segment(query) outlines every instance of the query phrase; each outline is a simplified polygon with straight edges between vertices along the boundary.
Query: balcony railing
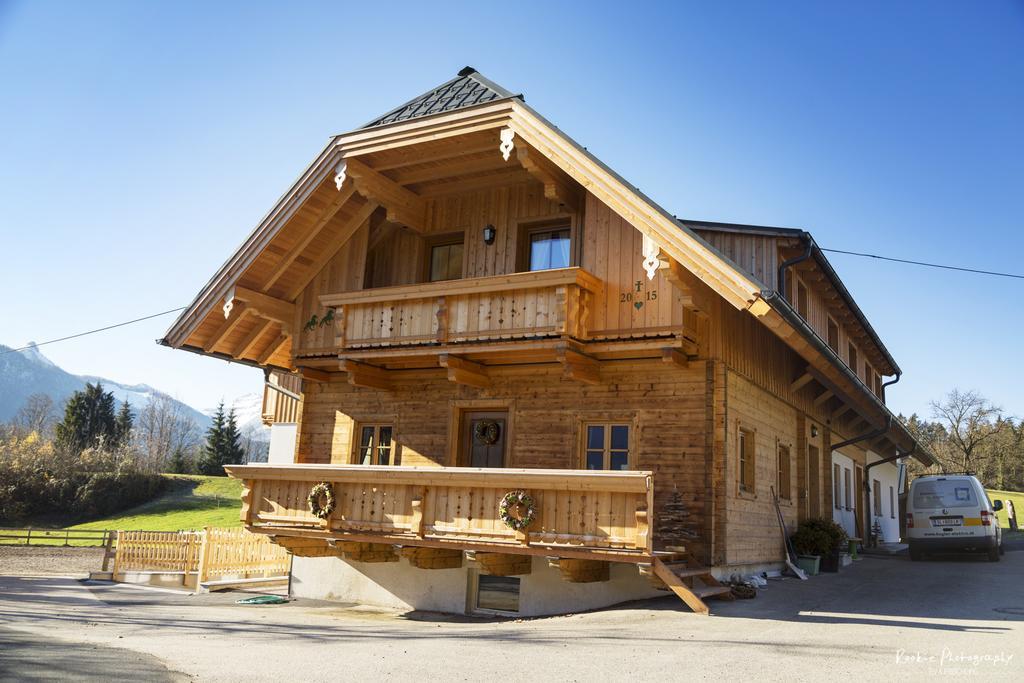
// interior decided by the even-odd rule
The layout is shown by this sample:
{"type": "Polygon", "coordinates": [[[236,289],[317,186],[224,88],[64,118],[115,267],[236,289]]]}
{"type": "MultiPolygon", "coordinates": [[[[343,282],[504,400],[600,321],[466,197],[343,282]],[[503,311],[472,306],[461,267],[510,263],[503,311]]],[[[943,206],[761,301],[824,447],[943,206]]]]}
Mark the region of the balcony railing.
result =
{"type": "Polygon", "coordinates": [[[652,555],[651,514],[653,503],[652,473],[646,472],[520,469],[434,468],[302,464],[226,466],[229,476],[244,481],[242,520],[248,528],[277,536],[300,536],[382,543],[518,552],[541,549],[605,559],[637,560],[652,555]],[[535,517],[525,529],[514,531],[499,516],[499,503],[508,492],[523,490],[534,500],[535,517]],[[306,501],[311,489],[320,482],[330,483],[337,504],[331,515],[323,520],[312,514],[306,501]]]}
{"type": "Polygon", "coordinates": [[[587,325],[593,297],[601,291],[601,283],[596,277],[580,268],[569,268],[428,283],[324,295],[320,297],[321,305],[335,309],[335,345],[342,349],[543,337],[567,337],[584,340],[588,337],[587,325]]]}

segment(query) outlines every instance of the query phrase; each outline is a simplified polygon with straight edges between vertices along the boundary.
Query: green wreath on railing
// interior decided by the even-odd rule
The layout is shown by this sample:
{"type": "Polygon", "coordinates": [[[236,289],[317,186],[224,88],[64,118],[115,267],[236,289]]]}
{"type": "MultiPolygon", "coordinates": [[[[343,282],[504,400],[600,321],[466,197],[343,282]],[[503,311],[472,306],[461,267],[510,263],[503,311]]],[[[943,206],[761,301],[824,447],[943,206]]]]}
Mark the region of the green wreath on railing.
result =
{"type": "Polygon", "coordinates": [[[308,495],[307,500],[310,512],[315,516],[321,519],[327,519],[335,509],[336,502],[332,485],[330,483],[322,482],[312,487],[308,495]]]}
{"type": "Polygon", "coordinates": [[[499,517],[504,524],[514,530],[518,531],[526,528],[534,521],[536,514],[536,507],[532,497],[522,490],[515,490],[505,494],[499,504],[499,517]]]}

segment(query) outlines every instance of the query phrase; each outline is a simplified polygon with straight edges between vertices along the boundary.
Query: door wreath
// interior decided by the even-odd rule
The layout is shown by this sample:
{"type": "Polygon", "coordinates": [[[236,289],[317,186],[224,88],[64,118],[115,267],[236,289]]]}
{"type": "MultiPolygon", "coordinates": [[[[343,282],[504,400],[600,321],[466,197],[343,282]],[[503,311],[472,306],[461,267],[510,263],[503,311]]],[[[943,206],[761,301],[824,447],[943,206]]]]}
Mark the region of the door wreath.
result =
{"type": "Polygon", "coordinates": [[[496,443],[500,436],[500,425],[495,421],[489,421],[481,420],[474,423],[474,439],[478,442],[488,445],[492,445],[496,443]]]}
{"type": "Polygon", "coordinates": [[[322,482],[312,487],[308,495],[307,500],[310,512],[315,516],[321,519],[327,519],[335,509],[336,502],[332,485],[330,483],[322,482]]]}
{"type": "Polygon", "coordinates": [[[499,504],[499,517],[504,524],[514,530],[518,531],[526,528],[535,520],[536,508],[533,498],[523,490],[515,490],[507,493],[503,496],[499,504]]]}

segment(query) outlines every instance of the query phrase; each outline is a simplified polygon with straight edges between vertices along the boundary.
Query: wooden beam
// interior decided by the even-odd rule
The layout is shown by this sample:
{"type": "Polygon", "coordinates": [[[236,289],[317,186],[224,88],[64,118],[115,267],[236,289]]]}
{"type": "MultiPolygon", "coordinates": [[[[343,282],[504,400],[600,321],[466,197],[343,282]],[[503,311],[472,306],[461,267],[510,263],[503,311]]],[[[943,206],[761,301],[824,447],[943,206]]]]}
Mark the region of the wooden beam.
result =
{"type": "Polygon", "coordinates": [[[264,349],[257,360],[258,365],[264,365],[273,356],[291,339],[290,335],[282,333],[264,349]]]}
{"type": "Polygon", "coordinates": [[[407,185],[438,180],[451,177],[493,171],[505,168],[505,161],[490,154],[486,157],[460,160],[456,159],[454,163],[417,169],[398,171],[393,174],[394,181],[402,185],[407,185]]]}
{"type": "Polygon", "coordinates": [[[243,358],[253,352],[256,343],[274,323],[270,320],[264,320],[257,323],[249,334],[238,344],[232,352],[231,356],[236,359],[243,358]]]}
{"type": "Polygon", "coordinates": [[[317,382],[324,383],[330,382],[332,378],[332,373],[307,367],[299,367],[299,373],[305,381],[306,379],[317,382]]]}
{"type": "Polygon", "coordinates": [[[790,390],[792,393],[796,393],[810,382],[816,379],[812,373],[806,371],[790,384],[790,390]]]}
{"type": "Polygon", "coordinates": [[[563,367],[563,377],[590,384],[600,384],[600,364],[595,359],[563,346],[556,349],[556,357],[563,367]]]}
{"type": "MultiPolygon", "coordinates": [[[[261,317],[281,324],[285,332],[290,332],[295,320],[296,310],[294,303],[280,299],[240,286],[236,286],[232,289],[234,298],[246,303],[249,311],[261,317]]],[[[229,297],[233,296],[229,292],[229,297]]]]}
{"type": "Polygon", "coordinates": [[[517,157],[521,165],[535,178],[543,184],[546,199],[558,202],[572,211],[576,210],[580,202],[578,193],[573,186],[574,182],[551,162],[541,154],[524,143],[516,145],[517,157]]]}
{"type": "Polygon", "coordinates": [[[392,387],[389,373],[381,368],[347,359],[342,359],[339,364],[340,369],[348,374],[348,383],[354,386],[389,391],[392,387]]]}
{"type": "Polygon", "coordinates": [[[423,198],[373,169],[358,159],[351,158],[343,161],[344,169],[339,166],[339,171],[352,178],[358,192],[369,200],[387,208],[387,219],[422,233],[426,227],[426,203],[423,198]]]}
{"type": "Polygon", "coordinates": [[[829,400],[835,396],[834,392],[827,389],[820,394],[814,399],[813,404],[816,408],[829,400]]]}
{"type": "Polygon", "coordinates": [[[491,383],[484,365],[449,354],[444,353],[439,355],[439,363],[442,367],[447,369],[448,379],[455,383],[484,388],[489,387],[491,383]]]}
{"type": "Polygon", "coordinates": [[[212,351],[228,336],[233,332],[249,313],[245,304],[240,304],[232,307],[230,314],[227,318],[204,345],[203,349],[207,354],[212,351]]]}
{"type": "Polygon", "coordinates": [[[700,318],[707,318],[710,313],[710,302],[703,294],[698,291],[698,279],[683,267],[678,261],[662,252],[659,258],[659,271],[680,293],[684,309],[689,309],[700,318]]]}
{"type": "Polygon", "coordinates": [[[848,412],[853,409],[852,405],[848,403],[844,403],[838,410],[831,415],[831,418],[834,422],[840,418],[848,412]]]}
{"type": "Polygon", "coordinates": [[[369,218],[379,205],[372,201],[367,203],[354,214],[322,251],[317,260],[306,269],[306,275],[287,293],[286,298],[293,301],[319,273],[334,256],[335,254],[369,218]]]}
{"type": "Polygon", "coordinates": [[[688,367],[688,360],[686,355],[674,348],[662,348],[662,359],[665,364],[684,369],[688,367]]]}
{"type": "Polygon", "coordinates": [[[355,185],[350,182],[339,192],[316,222],[284,256],[261,287],[260,291],[264,293],[270,289],[309,245],[312,241],[334,217],[340,209],[352,196],[355,192],[355,185]]]}

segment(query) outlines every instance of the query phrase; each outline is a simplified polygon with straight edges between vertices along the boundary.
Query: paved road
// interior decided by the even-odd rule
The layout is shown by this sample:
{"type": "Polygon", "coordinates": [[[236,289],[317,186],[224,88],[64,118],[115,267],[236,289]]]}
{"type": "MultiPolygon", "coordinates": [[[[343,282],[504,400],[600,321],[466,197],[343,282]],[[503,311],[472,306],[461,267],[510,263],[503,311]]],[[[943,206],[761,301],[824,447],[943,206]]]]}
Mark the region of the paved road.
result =
{"type": "Polygon", "coordinates": [[[988,681],[1024,679],[1024,552],[1011,552],[998,564],[973,559],[912,563],[903,558],[862,560],[839,574],[818,576],[807,582],[773,580],[756,600],[713,604],[714,617],[706,618],[684,612],[674,598],[657,599],[613,610],[563,617],[515,621],[486,621],[421,614],[400,615],[348,609],[327,603],[300,601],[276,607],[235,606],[233,595],[190,596],[126,586],[86,585],[71,579],[0,576],[0,671],[17,680],[44,680],[47,673],[64,680],[111,679],[112,673],[137,680],[173,680],[180,674],[207,681],[323,681],[384,674],[397,679],[478,680],[533,678],[572,680],[718,678],[792,681],[853,676],[860,680],[933,680],[937,676],[976,676],[988,681]],[[42,664],[53,660],[55,672],[42,664]]]}

